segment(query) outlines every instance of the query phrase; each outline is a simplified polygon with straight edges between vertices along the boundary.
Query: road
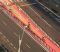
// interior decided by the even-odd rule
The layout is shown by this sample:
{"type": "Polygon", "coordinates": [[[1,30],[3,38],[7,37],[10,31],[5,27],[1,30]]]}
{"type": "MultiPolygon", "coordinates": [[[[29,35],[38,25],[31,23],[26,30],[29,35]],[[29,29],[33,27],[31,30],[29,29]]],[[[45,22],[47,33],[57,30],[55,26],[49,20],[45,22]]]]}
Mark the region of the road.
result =
{"type": "MultiPolygon", "coordinates": [[[[3,8],[0,8],[0,44],[3,44],[10,52],[17,52],[18,51],[19,43],[18,42],[19,41],[19,35],[21,35],[20,38],[21,38],[23,30],[22,30],[23,28],[22,29],[20,28],[21,26],[19,27],[15,22],[11,20],[11,16],[8,15],[5,10],[3,10],[3,8]],[[4,37],[2,38],[2,37],[4,37]]],[[[30,51],[32,52],[35,51],[35,52],[38,51],[39,52],[41,51],[41,52],[47,52],[42,47],[40,47],[40,45],[39,45],[32,38],[30,38],[29,33],[28,34],[24,33],[24,36],[22,41],[22,46],[21,47],[24,47],[26,43],[26,47],[27,47],[27,43],[30,43],[28,45],[30,45],[31,44],[30,48],[31,47],[31,49],[30,50],[26,50],[29,49],[29,48],[27,48],[26,49],[24,48],[24,50],[21,51],[25,52],[25,51],[31,52],[30,51]],[[26,38],[28,38],[28,42],[25,41],[27,40],[26,38]],[[36,51],[35,49],[37,49],[36,51]],[[36,48],[36,47],[38,47],[36,48]],[[25,51],[24,50],[25,50],[25,51]]]]}
{"type": "MultiPolygon", "coordinates": [[[[0,32],[4,35],[2,36],[6,38],[5,42],[6,41],[9,40],[7,41],[11,43],[9,43],[11,46],[13,50],[14,48],[15,52],[19,51],[18,50],[19,43],[18,45],[19,41],[18,43],[19,39],[19,35],[22,34],[22,29],[12,20],[9,18],[13,18],[7,14],[5,10],[0,9],[0,32]]],[[[1,36],[1,35],[0,34],[0,36],[1,36]]],[[[20,35],[20,37],[21,37],[21,36],[20,35]]],[[[4,41],[4,40],[3,39],[3,41],[4,41]]]]}
{"type": "Polygon", "coordinates": [[[41,43],[40,45],[35,41],[36,39],[35,40],[31,37],[34,37],[28,34],[24,33],[24,35],[22,41],[21,48],[21,52],[45,52],[47,51],[43,49],[45,48],[42,48],[41,43]]]}
{"type": "MultiPolygon", "coordinates": [[[[28,22],[27,19],[29,18],[24,14],[24,12],[20,10],[21,9],[17,10],[16,6],[15,5],[13,5],[10,7],[13,11],[12,11],[14,15],[15,14],[15,16],[17,16],[17,18],[25,24],[28,22]],[[18,16],[22,16],[19,18],[18,16]],[[14,9],[13,7],[15,7],[14,9]],[[12,7],[12,8],[11,7],[12,7]],[[19,12],[18,11],[19,11],[19,12]],[[22,19],[23,19],[23,20],[22,19]],[[25,21],[24,20],[25,20],[25,21]]],[[[35,31],[39,29],[32,21],[30,21],[31,25],[30,25],[31,29],[34,33],[36,33],[37,36],[39,36],[41,39],[43,35],[45,35],[45,32],[44,32],[40,29],[39,31],[35,31]],[[35,30],[34,30],[35,27],[35,30]],[[39,34],[41,34],[39,35],[39,34]]],[[[58,51],[59,52],[60,50],[52,41],[50,41],[50,39],[47,37],[44,39],[47,45],[49,45],[50,47],[53,48],[54,51],[58,51]],[[51,45],[49,43],[51,43],[51,45]],[[57,49],[57,50],[54,49],[57,49]],[[48,43],[48,42],[50,42],[48,43]],[[55,47],[54,47],[55,46],[55,47]]],[[[7,6],[8,9],[8,6],[7,6]]],[[[10,3],[10,2],[8,1],[10,3]]]]}
{"type": "MultiPolygon", "coordinates": [[[[20,37],[22,36],[22,29],[24,29],[22,28],[22,29],[15,22],[10,19],[12,17],[8,16],[8,14],[7,13],[5,13],[6,11],[5,10],[1,10],[2,8],[0,10],[1,12],[0,12],[0,17],[2,17],[2,18],[0,18],[0,35],[1,37],[0,38],[1,39],[0,42],[1,44],[4,44],[5,47],[8,48],[9,51],[13,51],[14,52],[15,49],[15,52],[17,52],[18,51],[18,48],[19,46],[18,46],[19,44],[18,44],[18,41],[19,41],[19,35],[21,35],[20,37]],[[4,37],[2,38],[2,37],[4,37]],[[9,17],[10,17],[10,18],[9,17]]],[[[22,44],[23,44],[22,47],[24,47],[25,44],[29,43],[28,45],[30,45],[31,44],[31,48],[32,49],[31,52],[33,52],[34,51],[34,49],[37,49],[37,50],[35,50],[35,52],[38,51],[38,52],[42,51],[42,52],[47,52],[41,47],[32,38],[29,38],[26,33],[24,33],[24,38],[23,38],[22,44]],[[28,42],[27,43],[25,38],[28,38],[28,42]],[[30,42],[30,40],[33,40],[30,42]],[[37,48],[39,48],[38,50],[37,48]],[[36,47],[38,47],[36,48],[36,47]],[[34,46],[35,46],[35,47],[34,46]]],[[[25,49],[25,51],[30,51],[30,50],[27,50],[27,48],[26,49],[24,48],[25,49]]],[[[24,52],[24,51],[23,52],[24,52]]]]}
{"type": "Polygon", "coordinates": [[[59,6],[59,2],[58,4],[59,1],[49,1],[51,2],[47,1],[41,1],[37,0],[40,2],[45,5],[45,6],[49,8],[53,11],[58,15],[60,15],[59,11],[60,9],[60,7],[58,7],[55,6],[58,5],[59,6]],[[46,4],[46,2],[47,2],[47,3],[46,4]],[[51,3],[51,4],[50,5],[50,3],[51,3]],[[52,5],[52,6],[51,7],[51,5],[52,5]]]}
{"type": "Polygon", "coordinates": [[[17,5],[19,6],[27,13],[25,14],[29,14],[27,15],[31,17],[30,18],[34,19],[32,20],[36,22],[38,26],[42,28],[47,34],[47,35],[53,39],[54,41],[60,45],[60,37],[59,39],[60,35],[60,27],[59,29],[60,26],[55,22],[57,21],[55,21],[51,18],[50,17],[50,16],[43,15],[45,14],[41,12],[43,11],[41,11],[36,7],[38,6],[37,3],[33,4],[30,3],[25,1],[26,2],[23,2],[20,4],[17,5]],[[29,5],[30,4],[32,5],[29,5]]]}

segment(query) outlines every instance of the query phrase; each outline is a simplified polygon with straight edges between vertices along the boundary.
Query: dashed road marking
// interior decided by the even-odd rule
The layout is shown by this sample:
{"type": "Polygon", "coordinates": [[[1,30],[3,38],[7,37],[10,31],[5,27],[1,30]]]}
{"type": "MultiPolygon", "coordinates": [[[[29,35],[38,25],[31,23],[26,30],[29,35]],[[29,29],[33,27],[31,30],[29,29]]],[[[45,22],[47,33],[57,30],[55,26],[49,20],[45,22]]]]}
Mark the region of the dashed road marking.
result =
{"type": "Polygon", "coordinates": [[[0,34],[3,34],[1,31],[0,34]]]}
{"type": "Polygon", "coordinates": [[[25,45],[29,48],[32,48],[27,44],[25,45]]]}
{"type": "Polygon", "coordinates": [[[4,21],[1,22],[6,26],[7,26],[7,23],[4,21]]]}
{"type": "Polygon", "coordinates": [[[6,38],[6,36],[2,36],[5,38],[6,38]]]}
{"type": "Polygon", "coordinates": [[[9,42],[8,38],[7,41],[8,42],[9,42]]]}
{"type": "Polygon", "coordinates": [[[16,49],[16,47],[13,48],[16,49]]]}
{"type": "Polygon", "coordinates": [[[12,33],[16,36],[17,36],[19,35],[15,32],[12,33]]]}
{"type": "Polygon", "coordinates": [[[10,43],[11,46],[14,46],[12,45],[14,44],[10,43]]]}

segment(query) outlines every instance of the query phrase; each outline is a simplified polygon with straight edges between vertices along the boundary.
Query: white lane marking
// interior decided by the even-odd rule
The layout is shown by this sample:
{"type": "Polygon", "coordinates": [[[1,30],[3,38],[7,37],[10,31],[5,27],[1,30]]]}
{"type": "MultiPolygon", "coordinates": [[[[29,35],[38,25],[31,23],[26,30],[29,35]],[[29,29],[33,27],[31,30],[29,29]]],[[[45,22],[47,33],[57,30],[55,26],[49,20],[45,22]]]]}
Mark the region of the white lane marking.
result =
{"type": "Polygon", "coordinates": [[[30,45],[26,44],[27,47],[30,48],[31,48],[30,45]]]}
{"type": "Polygon", "coordinates": [[[21,44],[22,40],[21,42],[20,38],[19,36],[19,45],[18,52],[22,51],[21,50],[20,47],[21,49],[21,44]]]}
{"type": "Polygon", "coordinates": [[[2,36],[5,38],[6,38],[6,36],[2,36]]]}
{"type": "Polygon", "coordinates": [[[19,40],[19,44],[21,45],[21,40],[19,40]]]}
{"type": "Polygon", "coordinates": [[[16,50],[16,48],[11,42],[10,45],[11,46],[16,50]]]}
{"type": "Polygon", "coordinates": [[[12,45],[14,44],[10,43],[11,46],[14,46],[12,45]]]}
{"type": "Polygon", "coordinates": [[[8,38],[7,41],[8,42],[9,42],[8,38]]]}
{"type": "Polygon", "coordinates": [[[0,34],[3,34],[1,31],[0,34]]]}
{"type": "Polygon", "coordinates": [[[13,48],[16,49],[16,47],[13,48]]]}
{"type": "Polygon", "coordinates": [[[11,43],[10,42],[7,38],[8,37],[4,36],[3,37],[5,41],[5,42],[11,43]],[[5,40],[5,39],[6,39],[7,40],[5,40]]]}
{"type": "Polygon", "coordinates": [[[17,36],[19,35],[15,32],[12,33],[16,36],[17,36]]]}
{"type": "Polygon", "coordinates": [[[1,22],[6,26],[7,26],[7,23],[4,21],[1,22]]]}
{"type": "Polygon", "coordinates": [[[54,28],[49,24],[43,19],[42,19],[49,27],[54,28]]]}

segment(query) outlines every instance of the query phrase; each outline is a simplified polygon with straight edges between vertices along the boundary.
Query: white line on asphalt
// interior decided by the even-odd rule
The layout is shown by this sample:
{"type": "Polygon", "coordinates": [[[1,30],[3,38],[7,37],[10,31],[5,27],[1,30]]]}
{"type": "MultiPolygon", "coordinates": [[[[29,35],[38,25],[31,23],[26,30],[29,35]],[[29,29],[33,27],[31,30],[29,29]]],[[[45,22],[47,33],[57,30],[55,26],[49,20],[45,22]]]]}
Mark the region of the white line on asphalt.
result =
{"type": "Polygon", "coordinates": [[[18,34],[15,32],[13,32],[14,35],[18,37],[18,34]]]}
{"type": "Polygon", "coordinates": [[[6,38],[6,36],[2,36],[5,38],[6,38]]]}
{"type": "Polygon", "coordinates": [[[3,34],[1,31],[0,34],[3,34]]]}
{"type": "Polygon", "coordinates": [[[21,40],[19,40],[20,42],[20,46],[21,44],[21,40]]]}
{"type": "Polygon", "coordinates": [[[26,44],[27,47],[30,48],[31,48],[30,45],[26,44]]]}
{"type": "Polygon", "coordinates": [[[12,45],[14,44],[10,43],[11,46],[14,46],[12,45]]]}
{"type": "Polygon", "coordinates": [[[3,35],[3,38],[6,43],[8,42],[9,44],[9,40],[6,38],[7,37],[3,35]]]}
{"type": "Polygon", "coordinates": [[[8,42],[9,42],[8,38],[7,41],[8,42]]]}
{"type": "Polygon", "coordinates": [[[13,48],[16,49],[16,47],[13,48]]]}
{"type": "Polygon", "coordinates": [[[7,23],[4,21],[1,22],[6,26],[7,26],[7,23]]]}

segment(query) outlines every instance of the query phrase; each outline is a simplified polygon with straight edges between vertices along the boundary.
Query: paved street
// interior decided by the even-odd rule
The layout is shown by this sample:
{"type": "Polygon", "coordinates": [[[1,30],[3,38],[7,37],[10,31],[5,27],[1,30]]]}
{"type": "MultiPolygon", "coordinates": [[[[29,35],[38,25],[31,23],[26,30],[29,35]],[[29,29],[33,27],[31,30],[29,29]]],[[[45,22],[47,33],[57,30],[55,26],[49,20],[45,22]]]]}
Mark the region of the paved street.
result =
{"type": "MultiPolygon", "coordinates": [[[[28,14],[28,16],[40,27],[41,27],[43,31],[44,30],[44,32],[46,32],[46,33],[48,36],[51,37],[54,41],[60,45],[60,28],[59,28],[60,26],[56,23],[56,21],[53,20],[52,18],[49,18],[50,16],[46,16],[42,11],[38,10],[38,8],[37,8],[37,3],[32,3],[32,4],[28,2],[26,2],[26,1],[21,3],[21,4],[18,3],[18,6],[21,7],[26,12],[26,14],[28,14]]],[[[17,25],[18,23],[17,24],[15,23],[16,21],[15,22],[11,19],[11,16],[8,15],[4,10],[0,10],[0,16],[1,18],[0,18],[0,33],[1,35],[0,36],[1,36],[0,40],[1,39],[0,43],[2,42],[5,45],[6,43],[9,43],[6,45],[8,49],[11,47],[12,52],[17,52],[19,47],[19,35],[21,35],[20,37],[21,38],[23,32],[20,27],[17,25]],[[5,44],[3,42],[5,42],[5,44]],[[11,46],[9,47],[9,45],[11,46]],[[2,37],[4,37],[2,38],[2,37]],[[4,40],[5,39],[5,40],[4,40]]],[[[26,52],[29,52],[30,51],[30,52],[35,52],[36,51],[36,52],[40,52],[41,51],[41,52],[45,52],[45,50],[43,50],[43,48],[38,45],[34,40],[33,41],[32,38],[27,35],[27,34],[24,33],[24,36],[21,47],[24,50],[22,52],[25,52],[26,51],[26,52]],[[36,48],[37,50],[35,50],[36,48]]],[[[13,13],[16,14],[17,17],[18,15],[17,15],[18,13],[13,13]]],[[[24,18],[21,18],[21,20],[24,18]]],[[[30,34],[28,33],[28,34],[30,34]]],[[[13,9],[14,10],[14,9],[13,9]]],[[[15,11],[14,12],[15,12],[15,11]]],[[[20,16],[20,15],[19,16],[20,16]]],[[[23,28],[22,28],[23,29],[23,28]]]]}
{"type": "Polygon", "coordinates": [[[44,50],[44,49],[40,43],[39,41],[39,44],[37,43],[38,41],[36,41],[36,38],[35,40],[31,34],[28,34],[24,33],[21,46],[21,52],[46,52],[46,50],[44,50]]]}
{"type": "Polygon", "coordinates": [[[19,41],[18,43],[19,39],[19,35],[22,34],[22,31],[20,27],[13,21],[8,17],[12,17],[11,16],[7,16],[9,15],[5,13],[5,11],[0,9],[0,32],[4,35],[2,36],[7,38],[6,39],[5,41],[9,40],[7,41],[11,43],[8,43],[12,46],[12,50],[14,48],[16,51],[15,52],[19,51],[18,50],[18,49],[19,43],[18,45],[19,41]]]}
{"type": "MultiPolygon", "coordinates": [[[[23,31],[22,30],[23,28],[21,26],[19,27],[14,21],[12,21],[11,16],[8,15],[5,10],[1,10],[2,8],[0,8],[0,44],[3,44],[10,52],[17,52],[19,47],[19,34],[21,39],[22,34],[23,31]],[[4,37],[2,38],[2,37],[4,37]],[[21,28],[20,27],[21,27],[21,28]],[[21,28],[22,28],[22,29],[21,28]]],[[[37,51],[40,52],[41,51],[41,52],[47,52],[44,50],[44,48],[40,47],[40,44],[37,44],[29,35],[31,33],[27,32],[28,34],[27,34],[24,32],[23,40],[22,39],[21,50],[22,50],[22,52],[25,52],[26,51],[26,52],[30,52],[30,51],[33,52],[34,51],[34,52],[37,52],[37,51]],[[31,48],[29,49],[28,45],[30,45],[31,48]],[[37,50],[35,50],[36,48],[37,50]],[[25,44],[27,44],[25,45],[25,44]],[[28,44],[27,43],[28,43],[28,44]],[[25,46],[26,46],[26,47],[25,46]],[[24,47],[25,47],[25,48],[24,47]],[[23,49],[23,50],[22,49],[23,49]]]]}
{"type": "Polygon", "coordinates": [[[59,39],[60,35],[60,28],[58,27],[60,27],[58,23],[55,22],[57,21],[55,21],[51,18],[49,17],[51,16],[47,16],[43,14],[45,13],[41,13],[43,12],[38,9],[40,7],[36,7],[38,6],[37,3],[33,4],[25,1],[26,2],[22,2],[22,4],[18,4],[18,6],[20,6],[26,13],[27,14],[31,17],[29,18],[32,18],[37,24],[39,26],[45,31],[43,32],[46,32],[48,36],[50,36],[54,41],[60,45],[60,37],[59,39]],[[32,5],[27,5],[30,4],[32,5]]]}

